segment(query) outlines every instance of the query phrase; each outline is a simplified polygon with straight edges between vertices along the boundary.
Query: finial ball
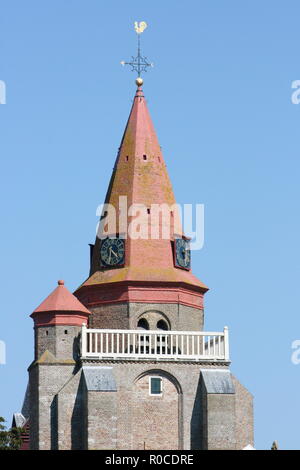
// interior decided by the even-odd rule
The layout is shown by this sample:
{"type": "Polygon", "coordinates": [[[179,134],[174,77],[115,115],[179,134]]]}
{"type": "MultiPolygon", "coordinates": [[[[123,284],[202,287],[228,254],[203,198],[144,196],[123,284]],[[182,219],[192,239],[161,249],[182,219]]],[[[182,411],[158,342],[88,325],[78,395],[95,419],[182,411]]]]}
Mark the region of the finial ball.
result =
{"type": "Polygon", "coordinates": [[[142,86],[143,84],[143,79],[140,77],[139,76],[136,80],[136,85],[138,86],[142,86]]]}
{"type": "Polygon", "coordinates": [[[58,280],[58,285],[64,285],[64,280],[58,280]]]}

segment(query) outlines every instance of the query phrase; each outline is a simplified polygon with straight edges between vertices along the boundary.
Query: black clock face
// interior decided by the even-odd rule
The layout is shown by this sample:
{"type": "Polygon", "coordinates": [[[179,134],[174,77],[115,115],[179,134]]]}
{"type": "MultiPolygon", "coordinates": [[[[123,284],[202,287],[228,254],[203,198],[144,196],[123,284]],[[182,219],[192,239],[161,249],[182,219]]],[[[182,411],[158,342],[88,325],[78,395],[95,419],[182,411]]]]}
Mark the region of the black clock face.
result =
{"type": "Polygon", "coordinates": [[[101,244],[100,256],[101,260],[101,266],[118,266],[124,264],[125,248],[125,244],[123,239],[115,238],[108,238],[103,240],[101,244]]]}
{"type": "Polygon", "coordinates": [[[175,242],[175,265],[182,268],[189,269],[190,269],[191,265],[191,257],[190,250],[189,241],[181,238],[176,238],[174,244],[175,242]]]}

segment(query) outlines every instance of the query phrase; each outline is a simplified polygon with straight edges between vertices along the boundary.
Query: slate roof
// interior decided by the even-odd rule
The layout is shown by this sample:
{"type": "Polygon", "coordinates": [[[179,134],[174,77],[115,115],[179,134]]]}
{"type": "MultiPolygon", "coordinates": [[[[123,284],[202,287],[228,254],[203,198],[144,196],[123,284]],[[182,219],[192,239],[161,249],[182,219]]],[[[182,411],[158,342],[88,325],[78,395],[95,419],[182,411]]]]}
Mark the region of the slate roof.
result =
{"type": "Polygon", "coordinates": [[[201,369],[202,377],[208,394],[234,394],[235,392],[234,386],[232,381],[231,374],[230,370],[210,369],[201,369]]]}
{"type": "Polygon", "coordinates": [[[117,389],[112,367],[88,366],[83,366],[83,373],[85,380],[86,386],[89,391],[117,391],[117,389]]]}

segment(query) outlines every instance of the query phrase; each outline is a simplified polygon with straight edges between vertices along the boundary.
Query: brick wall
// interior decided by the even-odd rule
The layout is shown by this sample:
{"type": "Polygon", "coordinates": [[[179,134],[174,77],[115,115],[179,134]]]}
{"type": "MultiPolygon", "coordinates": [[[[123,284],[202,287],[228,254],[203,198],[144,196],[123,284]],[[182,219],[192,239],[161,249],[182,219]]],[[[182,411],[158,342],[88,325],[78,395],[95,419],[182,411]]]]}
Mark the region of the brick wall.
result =
{"type": "Polygon", "coordinates": [[[203,444],[203,447],[212,450],[234,450],[236,447],[235,413],[235,394],[210,394],[206,396],[207,410],[204,428],[206,439],[203,444]]]}
{"type": "Polygon", "coordinates": [[[146,449],[164,449],[175,450],[179,448],[179,399],[178,392],[175,386],[166,376],[162,376],[162,394],[155,396],[149,395],[149,383],[150,377],[155,375],[151,372],[143,376],[136,381],[133,387],[132,396],[132,401],[134,405],[132,408],[132,436],[135,449],[141,450],[146,449]]]}
{"type": "Polygon", "coordinates": [[[89,318],[89,328],[112,329],[129,329],[129,320],[128,303],[123,304],[114,304],[104,305],[96,307],[88,307],[92,313],[89,318]]]}
{"type": "Polygon", "coordinates": [[[105,392],[89,391],[87,398],[87,406],[88,448],[89,450],[106,449],[117,449],[117,399],[118,397],[116,392],[105,392]]]}
{"type": "Polygon", "coordinates": [[[89,307],[92,312],[89,321],[90,328],[128,329],[136,329],[139,318],[146,317],[151,329],[156,329],[157,321],[161,319],[166,320],[171,330],[192,331],[190,330],[201,331],[203,328],[203,310],[198,309],[179,304],[158,304],[136,303],[126,303],[122,304],[114,304],[89,307]]]}
{"type": "MultiPolygon", "coordinates": [[[[150,363],[133,362],[127,363],[102,361],[101,365],[112,366],[114,375],[117,385],[117,392],[112,392],[117,408],[117,440],[115,448],[124,450],[142,448],[145,442],[147,448],[158,449],[179,449],[202,448],[199,438],[202,426],[202,418],[195,404],[195,400],[199,400],[199,385],[201,365],[192,363],[186,364],[178,363],[174,364],[169,362],[161,363],[150,363]],[[158,374],[163,378],[165,393],[162,398],[154,397],[149,397],[148,384],[149,375],[158,374]],[[153,437],[147,432],[153,428],[153,437]]],[[[100,407],[102,400],[101,395],[107,396],[105,392],[94,392],[93,403],[98,399],[100,407]]],[[[107,401],[105,406],[109,407],[107,401]]]]}
{"type": "Polygon", "coordinates": [[[69,359],[78,359],[79,351],[79,336],[81,331],[81,327],[75,326],[70,326],[58,325],[56,326],[46,326],[35,328],[35,360],[38,360],[46,350],[50,351],[56,358],[64,360],[69,359]]]}
{"type": "Polygon", "coordinates": [[[242,449],[249,444],[254,446],[254,433],[253,410],[253,397],[251,393],[238,381],[236,377],[232,376],[232,379],[235,387],[236,393],[235,409],[236,419],[236,434],[237,438],[236,445],[237,450],[242,449]]]}
{"type": "MultiPolygon", "coordinates": [[[[253,441],[252,395],[234,378],[235,394],[214,394],[206,395],[201,383],[201,364],[190,363],[152,362],[116,362],[102,361],[88,363],[98,365],[112,367],[117,387],[115,392],[87,391],[80,369],[76,372],[72,366],[56,364],[39,364],[32,367],[30,371],[32,427],[32,448],[49,449],[141,449],[145,447],[149,449],[231,449],[242,448],[253,441]],[[157,374],[163,379],[163,393],[161,397],[149,396],[149,376],[157,374]]],[[[215,367],[205,363],[204,369],[215,367]]]]}
{"type": "Polygon", "coordinates": [[[86,395],[80,369],[59,391],[57,395],[57,440],[56,447],[60,450],[66,450],[70,449],[75,450],[87,448],[86,418],[86,410],[85,397],[86,395]]]}
{"type": "MultiPolygon", "coordinates": [[[[55,396],[63,386],[72,376],[74,365],[61,364],[57,363],[51,364],[36,364],[31,366],[29,375],[31,400],[30,413],[30,445],[31,449],[43,450],[56,448],[57,436],[58,429],[57,426],[57,405],[55,396]]],[[[68,432],[71,432],[69,427],[68,432]]]]}

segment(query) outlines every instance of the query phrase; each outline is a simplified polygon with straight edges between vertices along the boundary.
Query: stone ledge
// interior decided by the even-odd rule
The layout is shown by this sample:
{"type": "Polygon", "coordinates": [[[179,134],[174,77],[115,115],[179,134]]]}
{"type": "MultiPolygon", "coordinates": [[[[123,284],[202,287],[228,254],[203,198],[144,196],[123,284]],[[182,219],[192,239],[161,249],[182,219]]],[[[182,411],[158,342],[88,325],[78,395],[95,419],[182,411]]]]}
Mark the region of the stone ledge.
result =
{"type": "Polygon", "coordinates": [[[164,363],[173,364],[207,366],[207,365],[212,366],[217,368],[222,367],[229,367],[231,363],[230,361],[222,361],[218,362],[214,361],[203,361],[205,360],[197,361],[188,361],[168,360],[160,359],[162,360],[146,359],[119,359],[115,360],[109,359],[105,359],[81,358],[81,365],[90,364],[100,364],[104,363],[115,364],[131,364],[133,363],[138,364],[142,363],[149,364],[159,364],[164,363]]]}

